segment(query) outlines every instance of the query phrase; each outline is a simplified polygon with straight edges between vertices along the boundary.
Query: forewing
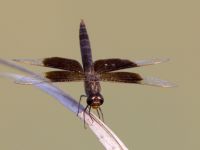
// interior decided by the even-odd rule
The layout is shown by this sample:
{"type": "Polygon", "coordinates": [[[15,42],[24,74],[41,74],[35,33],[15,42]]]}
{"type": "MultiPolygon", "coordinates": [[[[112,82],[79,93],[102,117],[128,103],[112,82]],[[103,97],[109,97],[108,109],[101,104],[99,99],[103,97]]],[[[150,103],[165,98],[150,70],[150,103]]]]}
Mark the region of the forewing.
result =
{"type": "Polygon", "coordinates": [[[176,85],[167,81],[156,78],[150,77],[144,78],[140,76],[140,75],[136,73],[126,72],[111,72],[107,73],[101,73],[100,76],[100,81],[110,81],[115,82],[132,83],[146,85],[162,87],[172,87],[176,86],[176,85]]]}
{"type": "Polygon", "coordinates": [[[12,59],[17,62],[30,64],[33,65],[48,67],[54,68],[61,69],[69,71],[78,72],[83,72],[83,70],[81,64],[77,61],[73,59],[62,58],[58,57],[49,57],[51,58],[35,59],[12,59]]]}
{"type": "Polygon", "coordinates": [[[113,59],[101,59],[94,62],[94,68],[96,72],[100,73],[113,71],[123,69],[135,67],[138,65],[133,62],[129,60],[125,59],[111,58],[113,59]]]}
{"type": "Polygon", "coordinates": [[[134,61],[129,60],[125,59],[113,58],[111,59],[101,59],[94,62],[94,68],[96,72],[101,73],[105,72],[116,71],[121,69],[125,69],[129,68],[138,67],[144,66],[157,64],[169,61],[169,59],[165,58],[162,59],[160,58],[149,59],[134,61]]]}
{"type": "Polygon", "coordinates": [[[136,65],[137,63],[137,67],[145,66],[150,65],[158,64],[163,63],[169,61],[169,59],[167,58],[155,58],[151,59],[147,59],[134,61],[135,63],[136,65]]]}

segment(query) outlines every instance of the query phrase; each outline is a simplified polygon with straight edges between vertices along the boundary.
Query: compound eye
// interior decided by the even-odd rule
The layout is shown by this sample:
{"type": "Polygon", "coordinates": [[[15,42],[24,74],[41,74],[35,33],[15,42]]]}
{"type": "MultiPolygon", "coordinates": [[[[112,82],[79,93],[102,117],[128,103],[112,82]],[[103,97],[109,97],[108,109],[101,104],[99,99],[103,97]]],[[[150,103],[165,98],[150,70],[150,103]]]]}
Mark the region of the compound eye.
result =
{"type": "Polygon", "coordinates": [[[92,104],[94,100],[93,97],[88,97],[87,100],[87,104],[90,105],[92,104]]]}
{"type": "Polygon", "coordinates": [[[100,100],[101,106],[104,102],[104,99],[102,97],[100,100]]]}

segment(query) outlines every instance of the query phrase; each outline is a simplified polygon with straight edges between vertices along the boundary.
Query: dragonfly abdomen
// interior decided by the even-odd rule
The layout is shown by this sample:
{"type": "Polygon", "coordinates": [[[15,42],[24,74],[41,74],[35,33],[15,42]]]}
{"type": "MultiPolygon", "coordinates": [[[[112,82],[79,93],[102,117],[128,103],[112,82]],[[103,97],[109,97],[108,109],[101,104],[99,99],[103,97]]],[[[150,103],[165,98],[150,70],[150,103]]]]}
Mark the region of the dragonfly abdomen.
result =
{"type": "Polygon", "coordinates": [[[80,41],[80,45],[82,60],[83,67],[85,72],[87,72],[91,71],[93,66],[92,55],[90,44],[89,37],[87,33],[86,27],[83,21],[82,20],[80,24],[79,37],[80,41]]]}

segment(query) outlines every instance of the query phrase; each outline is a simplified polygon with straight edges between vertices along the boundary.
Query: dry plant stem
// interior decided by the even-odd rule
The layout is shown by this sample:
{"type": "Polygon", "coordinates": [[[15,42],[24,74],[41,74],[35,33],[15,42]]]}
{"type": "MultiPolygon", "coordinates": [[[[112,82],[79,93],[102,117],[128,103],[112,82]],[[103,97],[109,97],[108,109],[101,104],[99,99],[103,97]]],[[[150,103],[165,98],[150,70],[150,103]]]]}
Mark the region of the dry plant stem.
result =
{"type": "MultiPolygon", "coordinates": [[[[52,83],[42,82],[38,82],[43,78],[34,78],[34,76],[40,77],[38,75],[31,71],[27,69],[17,65],[11,62],[0,59],[0,63],[9,67],[14,68],[30,75],[32,77],[27,77],[16,74],[8,73],[0,73],[0,76],[2,76],[16,80],[23,80],[23,79],[27,81],[30,80],[31,82],[35,81],[37,83],[33,85],[47,93],[52,96],[62,104],[76,115],[78,110],[78,102],[75,100],[70,96],[57,87],[51,84],[52,83]]],[[[128,149],[114,133],[100,120],[95,115],[91,113],[93,119],[91,120],[90,116],[86,112],[85,115],[85,121],[88,125],[88,126],[93,132],[95,134],[106,150],[126,150],[128,149]]],[[[84,118],[83,112],[84,108],[81,104],[79,108],[80,114],[79,112],[78,116],[83,122],[84,118]]]]}

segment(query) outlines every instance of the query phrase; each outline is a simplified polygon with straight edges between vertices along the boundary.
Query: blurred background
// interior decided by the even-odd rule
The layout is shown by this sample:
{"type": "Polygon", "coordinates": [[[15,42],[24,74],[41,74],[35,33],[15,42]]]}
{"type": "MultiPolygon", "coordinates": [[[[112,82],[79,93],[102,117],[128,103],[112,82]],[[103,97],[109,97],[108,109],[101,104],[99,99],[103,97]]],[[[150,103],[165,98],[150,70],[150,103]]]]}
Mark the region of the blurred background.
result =
{"type": "MultiPolygon", "coordinates": [[[[106,124],[119,136],[129,149],[146,150],[200,150],[200,118],[199,120],[200,108],[199,76],[200,74],[199,66],[200,46],[200,16],[199,1],[192,0],[190,1],[171,0],[165,1],[154,0],[132,1],[131,0],[119,1],[109,0],[111,1],[74,0],[17,0],[0,0],[0,48],[1,58],[9,60],[15,58],[41,58],[57,56],[75,59],[81,61],[78,32],[79,28],[80,20],[84,18],[89,34],[94,60],[105,58],[123,58],[132,60],[136,60],[152,58],[170,58],[170,62],[158,65],[131,69],[129,71],[139,73],[144,76],[152,76],[168,80],[179,85],[175,88],[161,88],[128,84],[106,83],[102,83],[102,93],[105,99],[103,110],[106,124]]],[[[23,150],[27,149],[31,150],[40,149],[52,150],[57,149],[61,150],[72,149],[95,149],[101,150],[103,147],[89,129],[85,130],[81,121],[73,114],[61,105],[53,98],[32,86],[17,85],[7,80],[0,78],[0,149],[5,150],[23,150]]],[[[61,83],[57,85],[78,100],[80,95],[84,93],[83,83],[61,83]]],[[[26,65],[22,65],[38,73],[47,71],[52,69],[26,65]]],[[[0,72],[9,72],[20,73],[15,70],[6,67],[0,66],[0,72]]]]}

